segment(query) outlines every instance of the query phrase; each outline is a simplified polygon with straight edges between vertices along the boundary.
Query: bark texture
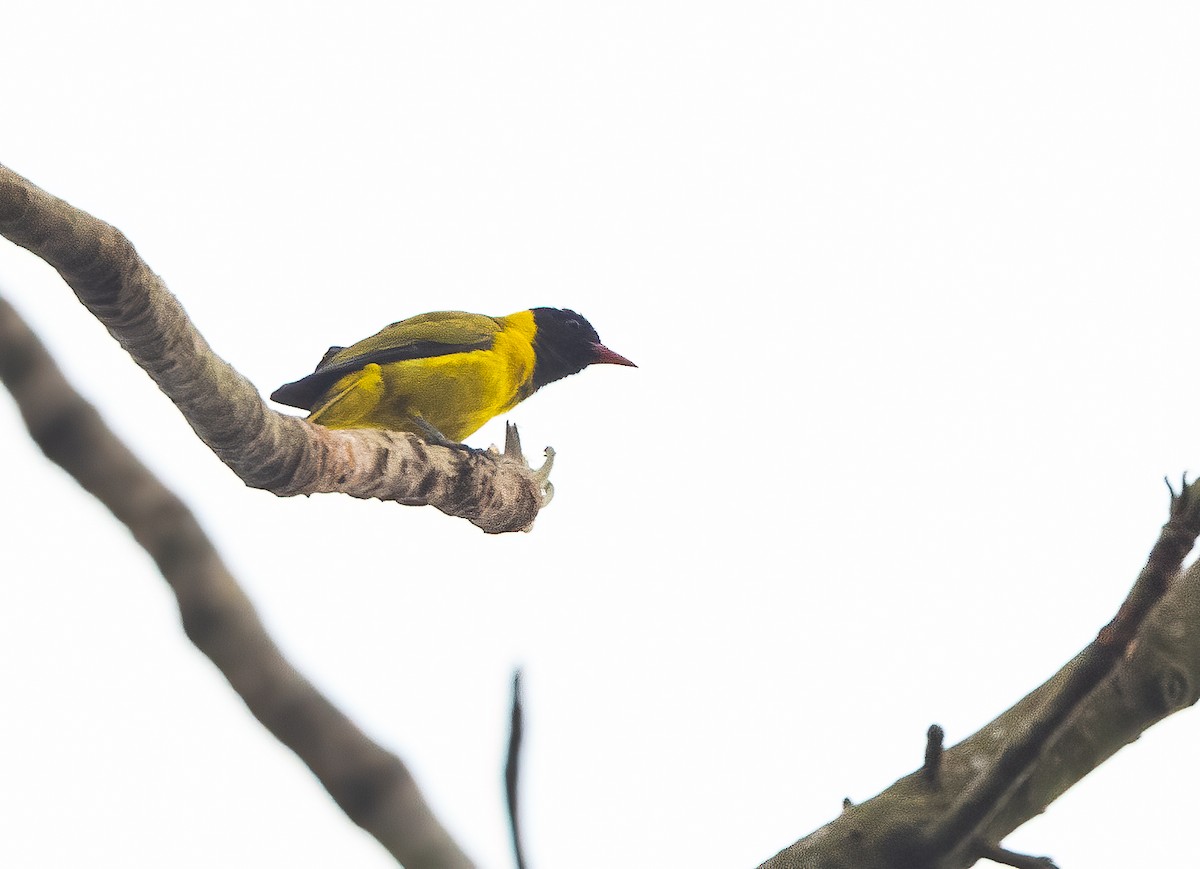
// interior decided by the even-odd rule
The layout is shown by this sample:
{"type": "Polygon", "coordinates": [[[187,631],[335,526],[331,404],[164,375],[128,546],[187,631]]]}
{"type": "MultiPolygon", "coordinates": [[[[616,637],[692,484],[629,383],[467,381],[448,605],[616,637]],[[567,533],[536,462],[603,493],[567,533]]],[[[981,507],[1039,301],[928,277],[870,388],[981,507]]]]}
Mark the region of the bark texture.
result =
{"type": "Polygon", "coordinates": [[[119,230],[49,194],[0,165],[0,234],[45,260],[58,271],[80,299],[177,406],[204,443],[248,485],[282,496],[333,492],[412,505],[431,505],[450,515],[465,518],[490,533],[529,529],[545,500],[545,476],[529,469],[519,451],[498,453],[430,446],[411,434],[366,430],[332,431],[270,409],[251,383],[213,352],[174,297],[119,230]]]}
{"type": "Polygon", "coordinates": [[[96,410],[69,385],[50,356],[9,304],[0,298],[0,379],[11,392],[37,446],[109,509],[153,559],[175,594],[186,635],[219,669],[256,718],[310,768],[344,812],[409,869],[464,869],[473,865],[434,816],[408,770],[398,757],[373,742],[288,662],[266,632],[257,614],[188,508],[153,475],[108,428],[96,410]]]}

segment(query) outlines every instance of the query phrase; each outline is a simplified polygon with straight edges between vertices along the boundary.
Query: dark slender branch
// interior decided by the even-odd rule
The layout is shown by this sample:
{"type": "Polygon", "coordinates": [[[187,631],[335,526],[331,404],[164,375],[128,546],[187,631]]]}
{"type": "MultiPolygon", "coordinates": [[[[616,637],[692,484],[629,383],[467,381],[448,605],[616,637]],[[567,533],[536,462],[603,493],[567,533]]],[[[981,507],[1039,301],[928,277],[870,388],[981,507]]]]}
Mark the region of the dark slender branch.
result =
{"type": "Polygon", "coordinates": [[[307,765],[350,818],[378,840],[406,869],[468,869],[472,864],[433,815],[406,766],[393,754],[375,744],[288,662],[266,632],[253,607],[188,508],[141,463],[104,423],[97,411],[68,384],[49,354],[13,309],[0,298],[0,379],[12,394],[34,441],[50,459],[69,473],[128,527],[139,544],[150,554],[176,596],[185,632],[196,647],[213,661],[256,718],[307,765]]]}
{"type": "Polygon", "coordinates": [[[521,694],[521,672],[519,668],[514,674],[513,681],[510,735],[505,773],[506,791],[512,841],[517,869],[526,869],[526,863],[519,824],[519,781],[520,759],[523,736],[523,712],[521,694]]]}
{"type": "Polygon", "coordinates": [[[1127,651],[1149,611],[1162,598],[1200,532],[1200,493],[1185,481],[1178,496],[1172,491],[1169,516],[1140,574],[1115,617],[1077,659],[1077,663],[1023,734],[1011,741],[992,766],[971,785],[926,836],[921,851],[930,858],[966,851],[980,838],[989,819],[1002,808],[1007,797],[1026,781],[1043,753],[1090,694],[1108,676],[1127,651]]]}
{"type": "Polygon", "coordinates": [[[1145,617],[1166,592],[1171,581],[1178,572],[1184,559],[1191,550],[1200,531],[1200,521],[1196,517],[1196,503],[1200,496],[1188,482],[1184,474],[1180,492],[1176,493],[1168,479],[1166,483],[1170,494],[1170,518],[1165,525],[1144,569],[1114,618],[1100,632],[1096,640],[1096,645],[1115,648],[1121,655],[1133,640],[1145,617]]]}
{"type": "Polygon", "coordinates": [[[805,869],[818,865],[826,869],[968,869],[986,853],[1007,854],[1003,849],[988,851],[1120,749],[1161,718],[1198,702],[1200,687],[1200,562],[1179,574],[1179,567],[1200,529],[1200,489],[1190,482],[1172,500],[1169,518],[1144,568],[1113,621],[1079,654],[1051,678],[967,739],[941,752],[937,788],[930,788],[925,768],[900,779],[877,796],[845,810],[837,818],[767,860],[760,869],[805,869]]]}

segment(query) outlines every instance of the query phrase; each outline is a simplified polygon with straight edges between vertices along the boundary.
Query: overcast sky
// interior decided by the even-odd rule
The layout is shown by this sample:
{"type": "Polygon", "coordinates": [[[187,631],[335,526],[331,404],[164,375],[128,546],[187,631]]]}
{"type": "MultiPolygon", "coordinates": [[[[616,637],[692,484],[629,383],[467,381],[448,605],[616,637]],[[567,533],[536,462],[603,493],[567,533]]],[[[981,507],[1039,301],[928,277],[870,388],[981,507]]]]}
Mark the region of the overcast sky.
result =
{"type": "MultiPolygon", "coordinates": [[[[18,2],[5,5],[0,162],[125,231],[219,353],[267,393],[311,370],[328,345],[350,343],[408,315],[444,308],[503,314],[542,304],[576,308],[638,369],[599,367],[549,387],[511,413],[530,452],[555,446],[557,496],[531,533],[492,537],[435,511],[332,496],[283,500],[242,486],[44,263],[0,243],[0,290],[34,325],[72,379],[143,459],[194,508],[289,656],[370,734],[405,758],[447,825],[482,867],[510,867],[501,781],[511,668],[527,668],[526,840],[533,867],[751,867],[920,764],[926,727],[936,720],[956,743],[1060,668],[1116,610],[1167,514],[1163,476],[1200,468],[1200,366],[1195,349],[1200,263],[1200,11],[1194,4],[543,2],[205,4],[18,2]]],[[[389,866],[388,855],[342,816],[303,765],[262,731],[217,672],[184,638],[166,586],[121,526],[33,448],[8,397],[0,398],[0,543],[6,567],[0,587],[0,864],[8,866],[389,866]]],[[[1189,710],[1157,726],[1007,842],[1072,866],[1176,865],[1194,822],[1200,724],[1189,710]]],[[[499,418],[469,440],[482,447],[503,437],[499,418]]]]}

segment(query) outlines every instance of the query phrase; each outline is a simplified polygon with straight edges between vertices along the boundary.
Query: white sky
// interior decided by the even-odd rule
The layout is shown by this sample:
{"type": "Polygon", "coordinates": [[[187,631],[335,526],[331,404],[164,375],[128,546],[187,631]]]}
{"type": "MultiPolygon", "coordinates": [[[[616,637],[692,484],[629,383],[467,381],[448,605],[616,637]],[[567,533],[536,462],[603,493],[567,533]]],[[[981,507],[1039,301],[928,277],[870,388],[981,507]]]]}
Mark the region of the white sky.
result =
{"type": "MultiPolygon", "coordinates": [[[[931,721],[961,740],[1053,672],[1115,612],[1167,513],[1162,476],[1200,467],[1195,331],[1200,260],[1200,9],[1193,4],[622,3],[243,4],[17,2],[5,6],[0,161],[125,231],[219,351],[266,392],[310,370],[329,344],[352,342],[401,317],[445,307],[500,314],[538,305],[574,307],[640,369],[599,368],[548,388],[513,413],[530,450],[555,445],[557,498],[530,534],[494,538],[436,512],[332,496],[285,500],[247,489],[223,467],[47,266],[0,243],[0,289],[32,321],[77,384],[138,453],[193,506],[290,657],[362,726],[408,761],[444,820],[483,867],[510,867],[501,780],[510,668],[527,667],[526,838],[534,867],[751,867],[837,814],[843,796],[864,800],[918,765],[931,721]]],[[[2,398],[0,680],[5,697],[0,743],[0,866],[389,866],[387,855],[339,813],[303,766],[265,734],[179,628],[166,586],[120,526],[28,443],[9,399],[2,398]]],[[[1071,866],[1176,865],[1195,818],[1196,713],[1164,722],[1008,841],[1071,866]]],[[[482,446],[503,437],[498,419],[471,440],[482,446]]]]}

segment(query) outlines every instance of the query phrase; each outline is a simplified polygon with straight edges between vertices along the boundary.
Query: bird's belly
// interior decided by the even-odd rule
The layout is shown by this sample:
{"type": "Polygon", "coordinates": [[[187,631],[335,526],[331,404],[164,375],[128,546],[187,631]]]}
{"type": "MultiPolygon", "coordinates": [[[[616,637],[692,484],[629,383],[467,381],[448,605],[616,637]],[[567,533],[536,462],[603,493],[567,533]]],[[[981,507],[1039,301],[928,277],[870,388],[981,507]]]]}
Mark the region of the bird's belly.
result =
{"type": "Polygon", "coordinates": [[[421,432],[412,419],[419,416],[452,441],[462,441],[495,416],[508,410],[519,401],[519,385],[529,375],[510,359],[493,351],[476,351],[437,357],[382,364],[385,394],[371,423],[387,429],[421,432]]]}

